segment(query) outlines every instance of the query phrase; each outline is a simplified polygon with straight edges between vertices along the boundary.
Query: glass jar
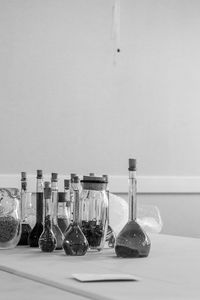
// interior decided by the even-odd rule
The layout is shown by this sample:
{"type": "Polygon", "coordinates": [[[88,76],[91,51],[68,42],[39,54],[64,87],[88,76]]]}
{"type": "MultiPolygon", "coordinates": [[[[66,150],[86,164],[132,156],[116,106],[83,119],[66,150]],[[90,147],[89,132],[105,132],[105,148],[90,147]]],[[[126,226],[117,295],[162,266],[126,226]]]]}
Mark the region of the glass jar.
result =
{"type": "Polygon", "coordinates": [[[14,248],[18,243],[20,239],[21,233],[21,226],[20,205],[20,193],[18,189],[16,188],[0,188],[0,249],[5,249],[14,248]]]}
{"type": "Polygon", "coordinates": [[[108,200],[106,190],[106,182],[105,178],[101,177],[89,176],[84,176],[81,182],[82,186],[82,191],[80,197],[80,225],[82,230],[88,241],[90,249],[99,251],[103,249],[105,242],[108,224],[108,200]]]}

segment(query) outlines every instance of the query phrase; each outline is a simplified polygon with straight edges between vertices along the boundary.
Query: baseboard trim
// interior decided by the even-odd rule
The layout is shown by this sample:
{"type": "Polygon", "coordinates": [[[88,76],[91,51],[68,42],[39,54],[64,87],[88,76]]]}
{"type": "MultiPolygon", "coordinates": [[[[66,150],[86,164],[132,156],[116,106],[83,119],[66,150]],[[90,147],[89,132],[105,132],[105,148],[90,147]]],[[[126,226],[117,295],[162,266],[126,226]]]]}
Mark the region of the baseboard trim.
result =
{"type": "MultiPolygon", "coordinates": [[[[137,176],[137,187],[138,193],[167,193],[165,194],[172,193],[200,193],[200,176],[137,176]]],[[[128,193],[128,176],[122,176],[110,175],[109,178],[109,183],[110,191],[114,193],[128,193]]],[[[0,187],[15,187],[20,188],[20,174],[0,174],[0,187]]],[[[28,175],[28,191],[35,191],[36,181],[35,175],[28,175]]],[[[67,177],[63,175],[59,175],[59,190],[62,191],[63,189],[63,180],[67,177]]],[[[49,180],[51,175],[47,174],[44,176],[45,180],[49,180]]]]}

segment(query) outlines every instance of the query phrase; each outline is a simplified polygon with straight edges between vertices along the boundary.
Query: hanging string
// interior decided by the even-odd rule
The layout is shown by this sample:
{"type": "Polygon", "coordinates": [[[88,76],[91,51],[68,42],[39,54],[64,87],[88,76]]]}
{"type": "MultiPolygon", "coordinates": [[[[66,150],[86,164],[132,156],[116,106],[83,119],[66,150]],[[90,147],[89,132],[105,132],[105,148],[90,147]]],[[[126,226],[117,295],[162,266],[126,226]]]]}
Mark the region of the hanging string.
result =
{"type": "Polygon", "coordinates": [[[120,46],[120,0],[115,0],[113,5],[112,12],[112,29],[111,38],[113,41],[113,45],[114,57],[113,62],[115,66],[117,61],[117,56],[120,52],[121,51],[120,46]]]}

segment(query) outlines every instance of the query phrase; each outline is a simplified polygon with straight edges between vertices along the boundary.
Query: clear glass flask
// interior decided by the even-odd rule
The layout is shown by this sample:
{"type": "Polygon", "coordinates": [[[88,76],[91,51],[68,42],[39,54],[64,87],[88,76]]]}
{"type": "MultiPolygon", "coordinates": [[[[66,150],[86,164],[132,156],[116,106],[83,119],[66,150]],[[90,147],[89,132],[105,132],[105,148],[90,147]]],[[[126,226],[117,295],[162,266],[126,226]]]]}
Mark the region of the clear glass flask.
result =
{"type": "Polygon", "coordinates": [[[52,227],[52,213],[53,209],[52,204],[52,197],[51,193],[50,182],[45,182],[44,195],[44,217],[43,221],[44,227],[43,231],[39,239],[39,248],[44,252],[53,252],[56,248],[56,238],[53,232],[52,227]]]}
{"type": "Polygon", "coordinates": [[[27,181],[26,172],[21,172],[21,223],[22,227],[20,240],[18,244],[19,245],[28,245],[28,238],[31,231],[31,227],[29,223],[28,223],[27,206],[27,200],[28,202],[27,193],[27,181]]]}
{"type": "Polygon", "coordinates": [[[148,256],[150,249],[151,243],[149,238],[145,232],[137,222],[137,208],[136,189],[137,185],[136,176],[136,159],[129,159],[129,219],[127,223],[124,227],[119,233],[116,239],[115,250],[117,256],[126,258],[133,257],[144,257],[148,256]]]}
{"type": "Polygon", "coordinates": [[[66,232],[65,233],[65,238],[63,243],[63,247],[66,254],[67,255],[76,256],[80,256],[85,255],[88,249],[88,242],[79,225],[80,224],[79,211],[79,180],[78,176],[75,176],[74,179],[73,183],[74,199],[74,206],[73,204],[74,210],[74,214],[73,212],[74,219],[72,223],[69,226],[66,232]]]}
{"type": "Polygon", "coordinates": [[[52,173],[51,178],[51,186],[52,194],[53,212],[53,219],[52,228],[57,241],[56,250],[60,250],[64,247],[62,247],[64,238],[64,236],[61,230],[58,225],[58,174],[56,173],[52,173]]]}
{"type": "Polygon", "coordinates": [[[37,174],[36,191],[36,222],[34,226],[29,235],[28,242],[28,243],[30,246],[31,247],[38,247],[38,244],[39,238],[43,231],[43,197],[44,189],[43,174],[42,170],[37,170],[37,174]]]}
{"type": "Polygon", "coordinates": [[[108,227],[106,237],[106,242],[108,246],[108,247],[113,248],[114,248],[115,242],[116,237],[114,232],[110,224],[109,217],[110,211],[109,198],[110,194],[109,189],[109,184],[108,175],[102,175],[103,179],[104,177],[106,181],[106,192],[108,200],[108,227]]]}

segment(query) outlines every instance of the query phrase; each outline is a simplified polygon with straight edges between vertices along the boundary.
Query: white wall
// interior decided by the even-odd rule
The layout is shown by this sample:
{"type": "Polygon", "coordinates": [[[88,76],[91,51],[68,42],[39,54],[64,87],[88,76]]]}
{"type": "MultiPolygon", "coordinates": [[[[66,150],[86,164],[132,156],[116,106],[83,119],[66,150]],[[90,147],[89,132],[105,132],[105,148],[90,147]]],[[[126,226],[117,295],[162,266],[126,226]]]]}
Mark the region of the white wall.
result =
{"type": "Polygon", "coordinates": [[[23,169],[34,173],[37,168],[44,168],[46,172],[57,171],[62,173],[76,171],[83,173],[90,171],[106,172],[112,174],[126,174],[128,156],[136,156],[139,161],[139,171],[141,175],[199,175],[200,129],[199,122],[200,72],[200,39],[200,2],[196,0],[131,0],[121,1],[121,50],[117,66],[113,66],[113,45],[110,38],[112,1],[104,0],[46,0],[42,1],[20,0],[0,0],[0,120],[1,154],[0,159],[1,173],[16,173],[23,169]]]}

